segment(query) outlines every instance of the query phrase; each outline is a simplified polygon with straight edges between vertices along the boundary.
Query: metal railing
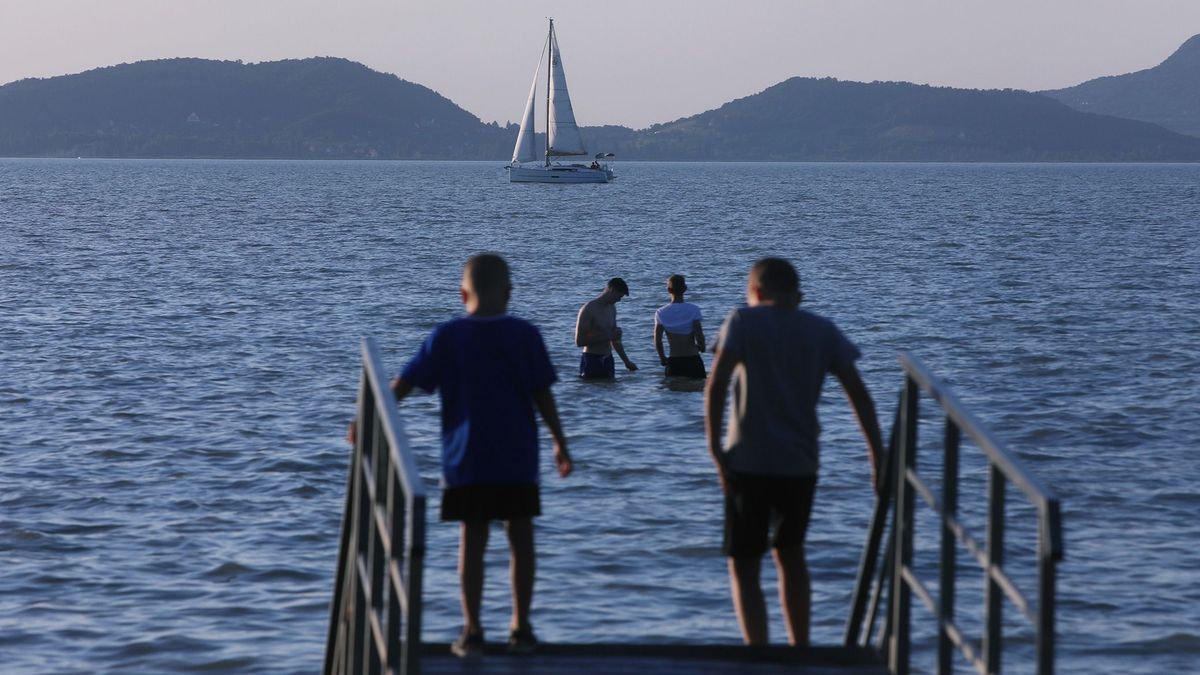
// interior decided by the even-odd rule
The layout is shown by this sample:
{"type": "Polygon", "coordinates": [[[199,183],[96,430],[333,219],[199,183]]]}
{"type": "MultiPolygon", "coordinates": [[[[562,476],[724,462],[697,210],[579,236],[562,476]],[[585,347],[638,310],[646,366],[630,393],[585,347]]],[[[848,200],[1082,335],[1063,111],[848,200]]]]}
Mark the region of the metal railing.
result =
{"type": "Polygon", "coordinates": [[[402,675],[419,672],[423,559],[425,544],[425,490],[403,432],[376,342],[369,338],[362,341],[363,370],[359,388],[356,440],[350,465],[324,668],[325,675],[354,675],[361,673],[402,675]]]}
{"type": "Polygon", "coordinates": [[[906,376],[893,431],[880,494],[861,562],[845,636],[845,645],[870,645],[882,595],[887,591],[889,608],[883,632],[889,671],[903,675],[909,672],[911,599],[914,592],[938,619],[937,672],[952,673],[953,648],[957,648],[978,672],[989,675],[1001,670],[1003,598],[1007,597],[1035,629],[1037,673],[1049,675],[1054,671],[1056,566],[1064,557],[1060,505],[1056,496],[1023,468],[1020,463],[962,404],[953,393],[914,356],[902,352],[900,362],[906,376]],[[1005,494],[1008,483],[1015,485],[1037,511],[1038,539],[1037,549],[1038,597],[1035,609],[1003,568],[1005,549],[1005,494]],[[983,452],[988,466],[987,533],[984,545],[969,534],[958,518],[959,454],[963,433],[983,452]],[[977,559],[984,572],[984,635],[981,645],[969,640],[954,620],[958,543],[977,559]],[[940,500],[916,472],[920,391],[935,399],[944,414],[942,494],[940,500]],[[941,531],[938,596],[937,601],[913,569],[915,495],[919,494],[941,518],[941,531]],[[893,513],[891,534],[883,563],[876,569],[889,509],[893,513]]]}

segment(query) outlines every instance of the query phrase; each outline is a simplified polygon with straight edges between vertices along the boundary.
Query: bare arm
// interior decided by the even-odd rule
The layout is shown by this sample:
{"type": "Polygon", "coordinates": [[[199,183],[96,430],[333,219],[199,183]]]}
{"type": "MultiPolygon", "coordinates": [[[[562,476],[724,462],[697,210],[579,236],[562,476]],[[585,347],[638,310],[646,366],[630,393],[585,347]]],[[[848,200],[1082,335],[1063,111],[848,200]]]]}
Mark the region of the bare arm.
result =
{"type": "Polygon", "coordinates": [[[554,446],[554,459],[559,472],[562,477],[566,477],[572,472],[573,464],[567,449],[567,441],[562,429],[556,403],[550,388],[547,387],[534,392],[533,399],[536,406],[552,435],[554,446]]]}
{"type": "Polygon", "coordinates": [[[733,371],[738,362],[737,357],[726,351],[717,351],[705,388],[705,429],[709,452],[717,471],[722,491],[727,492],[727,475],[728,469],[725,465],[725,456],[721,446],[721,436],[726,400],[733,371]]]}
{"type": "Polygon", "coordinates": [[[627,356],[620,338],[620,331],[618,327],[614,332],[616,336],[612,338],[611,343],[612,349],[618,354],[628,371],[636,371],[638,368],[627,356]]]}
{"type": "Polygon", "coordinates": [[[847,371],[836,373],[857,418],[868,448],[868,455],[871,466],[873,488],[878,492],[879,469],[883,453],[882,437],[873,401],[855,365],[850,365],[847,371]]]}
{"type": "Polygon", "coordinates": [[[693,320],[693,337],[697,347],[700,352],[705,352],[706,350],[705,338],[700,320],[693,320]]]}
{"type": "Polygon", "coordinates": [[[409,395],[413,389],[413,385],[397,376],[391,381],[390,386],[393,393],[397,401],[400,402],[409,395]]]}
{"type": "Polygon", "coordinates": [[[587,308],[585,304],[580,310],[577,316],[577,321],[575,329],[575,342],[576,346],[582,348],[588,345],[587,336],[591,323],[590,317],[587,308]]]}
{"type": "Polygon", "coordinates": [[[577,316],[577,320],[575,330],[575,342],[576,346],[582,348],[587,346],[586,337],[591,323],[589,315],[587,311],[587,307],[585,304],[580,310],[577,316]]]}
{"type": "Polygon", "coordinates": [[[667,358],[663,346],[663,335],[665,330],[661,323],[656,323],[654,331],[654,347],[660,359],[661,364],[665,366],[667,362],[667,358]]]}

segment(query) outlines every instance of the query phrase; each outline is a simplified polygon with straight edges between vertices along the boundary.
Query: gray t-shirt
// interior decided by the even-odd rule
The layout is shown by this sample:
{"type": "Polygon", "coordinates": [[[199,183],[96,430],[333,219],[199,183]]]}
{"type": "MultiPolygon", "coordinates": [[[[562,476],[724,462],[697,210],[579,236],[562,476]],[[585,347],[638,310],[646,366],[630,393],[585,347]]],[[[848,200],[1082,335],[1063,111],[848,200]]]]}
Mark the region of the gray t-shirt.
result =
{"type": "Polygon", "coordinates": [[[729,314],[721,329],[716,350],[736,356],[740,362],[734,371],[729,426],[725,445],[729,468],[740,473],[774,476],[813,476],[817,474],[819,450],[818,443],[819,427],[816,408],[826,373],[837,373],[851,367],[861,354],[830,320],[804,310],[766,305],[736,309],[729,314]]]}

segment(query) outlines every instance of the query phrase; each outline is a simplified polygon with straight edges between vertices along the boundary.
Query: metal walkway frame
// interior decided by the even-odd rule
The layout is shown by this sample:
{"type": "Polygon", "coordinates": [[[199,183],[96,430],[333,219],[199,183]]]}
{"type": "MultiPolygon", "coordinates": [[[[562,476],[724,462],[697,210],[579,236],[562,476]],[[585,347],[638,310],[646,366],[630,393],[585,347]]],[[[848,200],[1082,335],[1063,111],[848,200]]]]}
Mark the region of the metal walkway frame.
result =
{"type": "Polygon", "coordinates": [[[323,672],[327,675],[419,673],[423,566],[426,519],[426,492],[404,432],[376,341],[368,338],[361,343],[363,367],[359,388],[356,423],[357,431],[348,479],[335,584],[323,672]]]}
{"type": "Polygon", "coordinates": [[[1003,600],[1006,596],[1036,630],[1036,665],[1039,675],[1054,673],[1057,564],[1064,558],[1060,500],[1021,465],[1019,459],[968,411],[951,389],[913,355],[902,351],[900,361],[905,377],[879,498],[863,553],[844,640],[845,645],[870,645],[883,593],[887,592],[889,608],[883,632],[889,671],[901,675],[909,673],[912,594],[916,595],[936,618],[938,630],[937,661],[938,673],[953,673],[953,649],[957,648],[977,672],[988,675],[1001,672],[1003,600]],[[1037,566],[1038,574],[1037,603],[1033,605],[1005,571],[1005,497],[1008,484],[1016,486],[1036,510],[1038,525],[1037,566]],[[986,543],[972,536],[957,517],[959,490],[959,457],[964,433],[982,452],[988,464],[986,543]],[[984,577],[984,635],[980,644],[968,639],[954,620],[958,543],[977,560],[984,577]],[[939,405],[944,416],[942,493],[939,499],[917,472],[919,401],[922,391],[939,405]],[[937,600],[912,567],[917,494],[938,514],[942,523],[937,600]],[[877,565],[889,510],[892,514],[892,529],[882,565],[877,565]]]}
{"type": "MultiPolygon", "coordinates": [[[[938,673],[953,673],[952,653],[956,647],[982,675],[1001,671],[1003,598],[1007,597],[1035,627],[1037,673],[1049,675],[1054,671],[1056,565],[1064,558],[1060,502],[960,402],[948,386],[906,351],[899,356],[905,378],[882,478],[880,492],[862,556],[842,647],[783,651],[727,645],[624,645],[624,650],[595,645],[545,645],[548,659],[572,656],[679,659],[685,656],[748,663],[782,658],[790,662],[833,659],[860,672],[875,672],[874,630],[886,595],[882,635],[888,670],[899,675],[909,673],[912,594],[916,594],[936,618],[938,629],[938,673]],[[1038,596],[1034,606],[1004,571],[1005,495],[1008,484],[1015,485],[1036,509],[1038,522],[1038,596]],[[988,526],[984,545],[968,533],[958,518],[959,456],[964,435],[982,451],[988,463],[988,526]],[[980,563],[985,581],[985,634],[980,645],[968,639],[954,621],[958,543],[980,563]],[[942,493],[939,499],[917,473],[919,406],[922,391],[939,405],[944,416],[942,493]],[[937,599],[912,568],[917,494],[940,516],[942,528],[937,599]],[[881,545],[890,519],[892,529],[887,546],[881,545]]],[[[421,672],[421,656],[432,647],[421,643],[422,587],[427,495],[403,429],[376,342],[369,338],[362,341],[363,370],[359,386],[357,432],[348,479],[324,668],[325,675],[391,674],[407,675],[421,672]]],[[[526,662],[534,673],[536,662],[526,662]]]]}

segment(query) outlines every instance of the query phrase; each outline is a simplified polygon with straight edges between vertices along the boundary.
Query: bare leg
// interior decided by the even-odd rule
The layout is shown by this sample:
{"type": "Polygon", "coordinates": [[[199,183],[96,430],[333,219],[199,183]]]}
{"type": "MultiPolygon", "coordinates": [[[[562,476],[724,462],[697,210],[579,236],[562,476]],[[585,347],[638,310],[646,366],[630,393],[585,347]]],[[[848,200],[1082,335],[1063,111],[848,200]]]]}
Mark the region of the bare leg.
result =
{"type": "Polygon", "coordinates": [[[513,612],[511,629],[515,630],[529,625],[529,618],[535,578],[535,552],[533,523],[531,518],[521,518],[507,521],[506,525],[510,546],[510,575],[513,597],[513,612]]]}
{"type": "Polygon", "coordinates": [[[789,643],[796,646],[809,646],[811,594],[811,584],[806,562],[804,546],[773,550],[779,578],[779,596],[786,620],[789,643]]]}
{"type": "Polygon", "coordinates": [[[473,634],[481,631],[480,612],[484,582],[484,558],[489,532],[489,522],[485,520],[477,521],[463,522],[460,529],[461,535],[460,546],[459,569],[462,609],[464,617],[464,631],[473,634]]]}
{"type": "Polygon", "coordinates": [[[760,580],[761,558],[731,558],[728,563],[733,601],[745,644],[750,645],[765,645],[768,641],[768,623],[766,607],[760,580]]]}

